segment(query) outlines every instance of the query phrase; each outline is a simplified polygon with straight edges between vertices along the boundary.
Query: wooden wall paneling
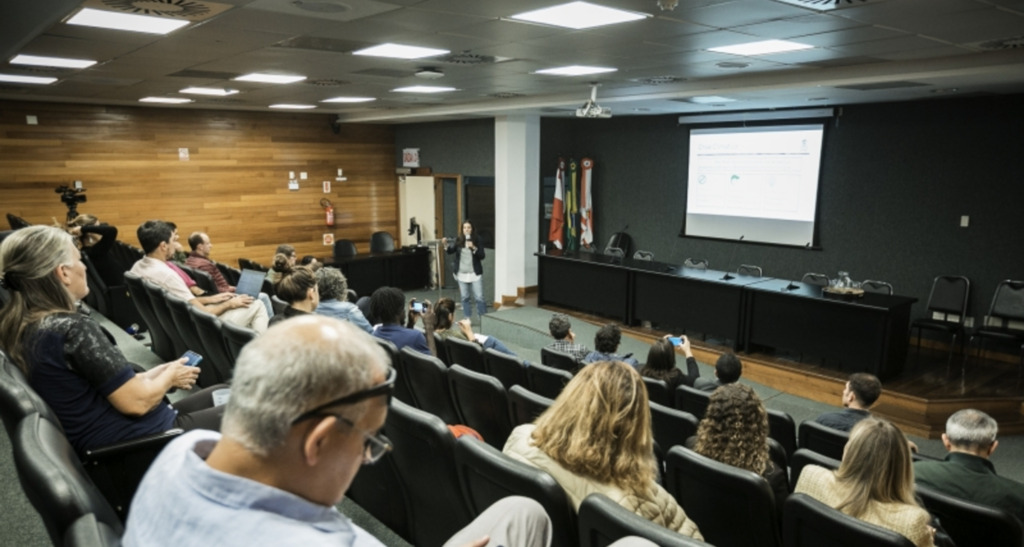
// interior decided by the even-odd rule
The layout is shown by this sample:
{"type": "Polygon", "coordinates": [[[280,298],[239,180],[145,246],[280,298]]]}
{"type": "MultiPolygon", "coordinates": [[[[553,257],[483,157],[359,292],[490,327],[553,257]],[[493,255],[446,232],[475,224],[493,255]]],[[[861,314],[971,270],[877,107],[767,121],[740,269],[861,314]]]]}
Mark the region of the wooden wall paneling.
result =
{"type": "Polygon", "coordinates": [[[146,219],[159,218],[176,222],[183,237],[196,230],[208,232],[214,244],[213,258],[233,264],[242,256],[268,264],[278,243],[292,243],[300,255],[329,256],[332,249],[321,244],[324,233],[355,241],[360,252],[368,252],[370,234],[379,229],[399,233],[397,183],[394,174],[394,132],[391,126],[346,125],[333,132],[331,116],[74,105],[22,102],[0,102],[0,192],[3,212],[19,215],[34,223],[50,223],[52,218],[62,220],[67,212],[53,188],[81,179],[89,200],[78,208],[120,228],[120,239],[136,245],[135,228],[146,219]],[[327,228],[319,201],[325,196],[335,204],[336,226],[327,228]],[[287,190],[289,171],[308,173],[297,192],[287,190]],[[40,125],[26,126],[25,115],[37,115],[40,125]],[[322,180],[332,180],[331,194],[322,193],[322,180]],[[343,169],[348,181],[334,181],[338,167],[343,169]],[[179,158],[179,148],[188,148],[188,161],[179,158]]]}

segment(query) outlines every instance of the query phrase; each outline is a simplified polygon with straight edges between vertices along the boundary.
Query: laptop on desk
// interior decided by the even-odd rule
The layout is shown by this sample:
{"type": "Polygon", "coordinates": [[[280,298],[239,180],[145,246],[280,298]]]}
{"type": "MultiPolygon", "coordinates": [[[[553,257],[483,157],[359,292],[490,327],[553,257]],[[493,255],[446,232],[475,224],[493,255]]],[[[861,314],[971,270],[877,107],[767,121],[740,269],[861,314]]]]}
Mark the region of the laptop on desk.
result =
{"type": "Polygon", "coordinates": [[[256,298],[261,291],[263,281],[266,277],[266,273],[258,270],[244,269],[236,286],[236,294],[244,294],[256,298]]]}

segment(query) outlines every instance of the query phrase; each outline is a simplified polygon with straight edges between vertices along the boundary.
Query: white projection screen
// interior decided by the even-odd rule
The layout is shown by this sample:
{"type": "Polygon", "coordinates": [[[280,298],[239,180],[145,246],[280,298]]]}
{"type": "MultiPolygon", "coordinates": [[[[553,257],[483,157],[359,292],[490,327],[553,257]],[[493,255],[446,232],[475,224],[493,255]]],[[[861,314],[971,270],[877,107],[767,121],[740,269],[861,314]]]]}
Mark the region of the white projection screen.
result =
{"type": "Polygon", "coordinates": [[[804,247],[818,244],[814,240],[821,157],[824,129],[823,124],[803,124],[754,127],[691,129],[690,138],[686,209],[682,236],[737,240],[804,247]]]}

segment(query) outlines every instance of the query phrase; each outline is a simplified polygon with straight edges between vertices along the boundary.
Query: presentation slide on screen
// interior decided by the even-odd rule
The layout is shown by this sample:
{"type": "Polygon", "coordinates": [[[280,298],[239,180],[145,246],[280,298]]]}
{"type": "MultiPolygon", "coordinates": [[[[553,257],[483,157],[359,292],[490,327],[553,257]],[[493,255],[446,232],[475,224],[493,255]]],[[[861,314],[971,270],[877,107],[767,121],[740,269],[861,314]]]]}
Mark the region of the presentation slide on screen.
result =
{"type": "Polygon", "coordinates": [[[816,210],[823,131],[822,124],[798,125],[744,128],[692,129],[690,135],[690,145],[685,235],[691,236],[746,240],[802,246],[812,241],[816,210]]]}

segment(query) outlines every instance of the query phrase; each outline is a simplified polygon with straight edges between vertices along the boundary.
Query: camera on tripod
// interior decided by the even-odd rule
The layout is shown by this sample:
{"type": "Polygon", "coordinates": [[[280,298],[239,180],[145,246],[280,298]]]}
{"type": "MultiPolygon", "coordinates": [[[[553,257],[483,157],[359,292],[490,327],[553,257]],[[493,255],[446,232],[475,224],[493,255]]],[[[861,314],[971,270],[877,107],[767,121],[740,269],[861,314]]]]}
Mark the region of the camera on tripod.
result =
{"type": "Polygon", "coordinates": [[[61,194],[61,201],[68,207],[67,220],[70,221],[78,216],[77,207],[78,203],[83,203],[87,201],[87,196],[83,193],[87,190],[83,188],[72,188],[62,184],[55,189],[55,193],[61,194]]]}

